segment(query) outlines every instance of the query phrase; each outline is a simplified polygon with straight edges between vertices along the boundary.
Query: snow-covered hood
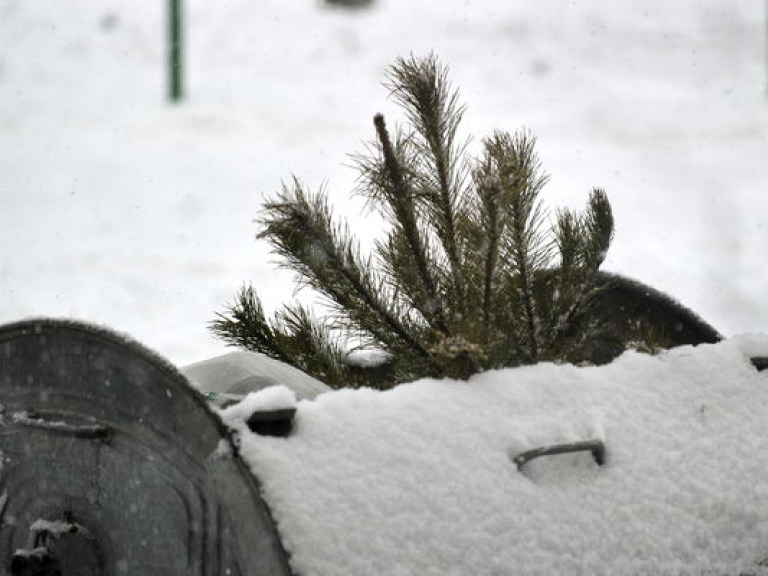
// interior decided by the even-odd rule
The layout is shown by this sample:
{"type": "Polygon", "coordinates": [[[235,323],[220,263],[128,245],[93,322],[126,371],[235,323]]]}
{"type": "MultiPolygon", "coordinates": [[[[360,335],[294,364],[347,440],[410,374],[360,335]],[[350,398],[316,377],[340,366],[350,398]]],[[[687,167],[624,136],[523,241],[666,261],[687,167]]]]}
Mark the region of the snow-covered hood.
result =
{"type": "Polygon", "coordinates": [[[483,373],[466,382],[423,380],[384,392],[366,389],[329,392],[312,401],[298,401],[294,434],[286,439],[255,436],[241,426],[241,453],[261,482],[295,571],[305,576],[379,574],[417,575],[572,574],[737,574],[742,569],[757,574],[768,560],[768,373],[757,372],[749,358],[768,354],[768,336],[742,336],[714,345],[683,347],[653,357],[629,351],[608,366],[581,368],[548,364],[483,373]],[[524,451],[546,445],[589,439],[605,441],[607,462],[599,467],[588,453],[537,458],[518,471],[512,458],[524,451]]]}

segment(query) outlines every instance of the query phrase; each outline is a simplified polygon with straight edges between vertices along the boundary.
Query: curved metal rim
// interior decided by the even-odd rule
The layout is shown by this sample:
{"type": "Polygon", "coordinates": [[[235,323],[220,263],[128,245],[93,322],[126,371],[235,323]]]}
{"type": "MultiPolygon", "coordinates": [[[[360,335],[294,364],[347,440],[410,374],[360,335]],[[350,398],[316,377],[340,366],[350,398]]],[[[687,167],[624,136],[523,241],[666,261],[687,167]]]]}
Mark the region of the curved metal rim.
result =
{"type": "Polygon", "coordinates": [[[238,454],[237,443],[233,441],[232,432],[224,423],[218,413],[213,410],[205,398],[171,362],[125,333],[119,333],[109,328],[78,320],[43,317],[33,317],[16,322],[0,325],[0,343],[11,338],[19,332],[33,333],[37,330],[48,328],[71,331],[99,337],[138,356],[158,369],[174,383],[189,392],[192,399],[212,420],[220,436],[226,438],[233,451],[238,454]]]}

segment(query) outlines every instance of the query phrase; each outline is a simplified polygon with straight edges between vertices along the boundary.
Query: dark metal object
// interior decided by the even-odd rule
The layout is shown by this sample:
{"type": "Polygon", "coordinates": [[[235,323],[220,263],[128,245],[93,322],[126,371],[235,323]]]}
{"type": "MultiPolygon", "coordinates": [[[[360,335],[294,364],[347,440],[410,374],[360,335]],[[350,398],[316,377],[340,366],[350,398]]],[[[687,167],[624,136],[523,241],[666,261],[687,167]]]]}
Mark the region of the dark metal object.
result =
{"type": "Polygon", "coordinates": [[[601,466],[605,464],[605,454],[606,452],[604,444],[601,440],[588,440],[578,442],[562,444],[552,445],[530,450],[517,455],[513,460],[519,471],[528,462],[538,457],[583,451],[590,451],[596,463],[601,466]]]}
{"type": "Polygon", "coordinates": [[[260,411],[254,412],[247,421],[250,430],[257,434],[269,436],[286,437],[290,435],[292,428],[292,423],[296,412],[296,408],[287,408],[278,410],[260,411]]]}
{"type": "Polygon", "coordinates": [[[768,357],[764,356],[754,357],[750,358],[750,361],[755,368],[759,371],[763,371],[768,369],[768,357]]]}
{"type": "MultiPolygon", "coordinates": [[[[77,535],[84,534],[88,537],[93,537],[73,520],[71,513],[65,512],[63,520],[52,522],[40,519],[33,523],[30,530],[28,547],[14,552],[10,565],[11,574],[15,576],[62,576],[59,559],[56,554],[59,543],[63,543],[62,550],[66,549],[67,539],[64,535],[77,535]]],[[[76,548],[79,555],[83,557],[83,550],[76,548]]]]}
{"type": "Polygon", "coordinates": [[[172,102],[179,102],[183,97],[183,31],[182,0],[168,0],[168,48],[169,66],[168,70],[169,78],[169,97],[172,102]]]}
{"type": "Polygon", "coordinates": [[[324,0],[325,5],[337,8],[354,9],[367,8],[373,5],[373,0],[324,0]]]}
{"type": "Polygon", "coordinates": [[[202,397],[173,366],[141,346],[111,332],[80,323],[40,319],[0,327],[0,576],[9,574],[12,567],[41,571],[46,557],[56,561],[62,576],[141,574],[145,576],[272,575],[288,576],[291,569],[256,481],[240,458],[227,430],[202,397]],[[77,533],[64,532],[55,543],[47,542],[47,552],[30,545],[29,534],[40,519],[66,518],[67,513],[83,528],[77,533]],[[29,551],[14,557],[14,551],[29,551]]]}
{"type": "Polygon", "coordinates": [[[664,293],[638,281],[616,274],[599,271],[594,281],[596,292],[581,315],[575,320],[576,324],[590,325],[594,324],[600,328],[595,335],[583,344],[575,354],[574,362],[583,361],[594,364],[606,364],[625,351],[628,343],[638,338],[637,328],[642,327],[657,335],[660,347],[669,348],[677,346],[719,342],[722,338],[718,331],[685,306],[664,293]]]}
{"type": "Polygon", "coordinates": [[[14,576],[62,576],[57,563],[51,555],[46,547],[37,547],[33,549],[18,551],[13,555],[10,565],[10,574],[14,576]]]}

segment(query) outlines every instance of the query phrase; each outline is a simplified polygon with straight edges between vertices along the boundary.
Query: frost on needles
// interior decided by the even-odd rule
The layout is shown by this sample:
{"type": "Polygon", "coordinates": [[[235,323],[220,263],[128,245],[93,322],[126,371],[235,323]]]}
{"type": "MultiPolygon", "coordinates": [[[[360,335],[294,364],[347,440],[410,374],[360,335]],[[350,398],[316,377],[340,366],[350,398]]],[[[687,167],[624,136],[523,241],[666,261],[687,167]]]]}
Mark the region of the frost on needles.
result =
{"type": "Polygon", "coordinates": [[[536,155],[534,138],[528,131],[496,132],[482,141],[481,155],[472,158],[458,132],[464,109],[447,76],[447,69],[435,56],[400,58],[389,68],[385,85],[405,113],[407,129],[391,132],[382,114],[374,116],[375,139],[363,154],[353,156],[360,174],[358,191],[389,223],[372,254],[363,254],[347,225],[335,219],[324,192],[312,193],[295,177],[267,202],[259,219],[259,237],[269,242],[284,266],[296,273],[298,283],[317,292],[328,305],[326,316],[318,316],[301,304],[289,303],[268,320],[253,286],[242,287],[234,302],[211,323],[211,330],[227,342],[286,362],[335,387],[367,385],[384,388],[425,376],[464,378],[481,371],[546,361],[566,362],[574,358],[600,327],[581,314],[595,295],[594,280],[613,237],[613,219],[606,193],[594,188],[583,212],[560,209],[550,218],[539,197],[548,179],[536,155]],[[349,341],[388,352],[389,362],[378,370],[360,370],[348,362],[349,341]]]}

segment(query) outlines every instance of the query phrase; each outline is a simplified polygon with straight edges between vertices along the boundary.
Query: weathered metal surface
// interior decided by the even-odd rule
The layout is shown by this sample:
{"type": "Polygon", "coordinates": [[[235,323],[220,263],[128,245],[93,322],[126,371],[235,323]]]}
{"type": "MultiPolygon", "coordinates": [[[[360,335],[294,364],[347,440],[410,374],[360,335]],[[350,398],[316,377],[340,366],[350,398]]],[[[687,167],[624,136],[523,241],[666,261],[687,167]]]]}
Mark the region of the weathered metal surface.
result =
{"type": "Polygon", "coordinates": [[[139,345],[108,331],[77,323],[39,319],[0,327],[0,575],[24,568],[24,555],[42,541],[63,576],[139,574],[147,576],[290,574],[286,557],[256,482],[236,455],[226,429],[202,398],[172,366],[139,345]],[[55,533],[40,532],[53,526],[78,526],[55,533]]]}
{"type": "Polygon", "coordinates": [[[246,422],[250,430],[257,434],[267,436],[286,437],[290,435],[293,427],[293,422],[296,412],[296,408],[285,408],[262,411],[256,411],[248,418],[246,422]]]}
{"type": "Polygon", "coordinates": [[[606,364],[626,350],[629,343],[635,340],[645,332],[655,337],[662,348],[718,342],[723,338],[714,328],[685,306],[664,293],[640,282],[613,273],[599,272],[595,280],[595,286],[598,292],[577,321],[598,326],[599,330],[590,340],[583,344],[578,360],[594,364],[606,364]]]}

